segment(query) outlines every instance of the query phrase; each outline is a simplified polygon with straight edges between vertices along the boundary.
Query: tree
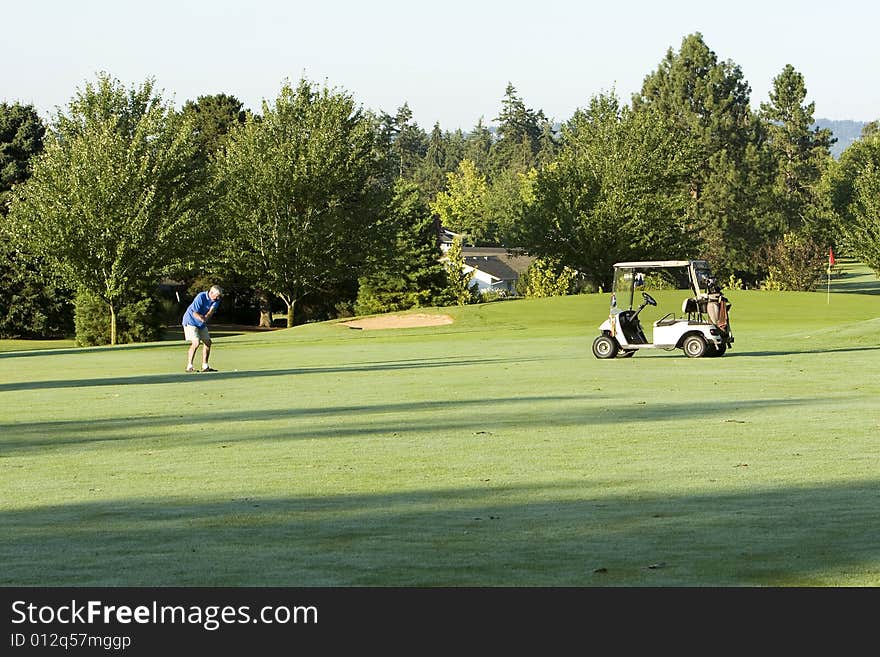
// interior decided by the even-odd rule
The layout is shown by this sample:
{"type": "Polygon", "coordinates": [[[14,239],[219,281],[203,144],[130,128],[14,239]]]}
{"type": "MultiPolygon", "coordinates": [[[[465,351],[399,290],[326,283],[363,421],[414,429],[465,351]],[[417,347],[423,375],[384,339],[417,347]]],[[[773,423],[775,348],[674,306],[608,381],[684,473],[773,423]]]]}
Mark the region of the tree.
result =
{"type": "Polygon", "coordinates": [[[192,119],[194,134],[199,146],[198,152],[203,163],[207,165],[209,158],[224,148],[229,133],[235,126],[243,124],[247,115],[241,102],[233,96],[225,94],[201,96],[195,101],[187,101],[181,111],[184,117],[192,119]]]}
{"type": "Polygon", "coordinates": [[[870,161],[853,181],[853,199],[848,209],[849,220],[841,224],[843,237],[848,251],[880,275],[880,165],[870,161]]]}
{"type": "Polygon", "coordinates": [[[419,167],[416,171],[414,177],[422,193],[423,200],[428,201],[433,200],[438,192],[442,191],[446,186],[448,172],[454,170],[457,163],[450,167],[450,163],[453,158],[450,152],[448,135],[441,130],[439,123],[435,123],[428,139],[425,155],[419,167]]]}
{"type": "Polygon", "coordinates": [[[447,286],[441,298],[442,305],[465,305],[480,302],[480,296],[477,283],[472,281],[473,275],[472,271],[466,271],[462,248],[462,238],[456,237],[453,241],[443,260],[447,276],[447,286]]]}
{"type": "Polygon", "coordinates": [[[466,135],[464,146],[463,158],[472,161],[476,167],[483,175],[487,175],[489,171],[491,153],[494,140],[493,134],[488,127],[484,125],[482,117],[478,122],[471,132],[466,135]]]}
{"type": "Polygon", "coordinates": [[[307,295],[318,293],[357,276],[357,270],[370,246],[371,230],[387,202],[378,121],[358,107],[349,93],[325,87],[320,89],[302,78],[295,89],[285,82],[273,106],[264,101],[261,120],[249,118],[241,128],[232,132],[225,151],[218,156],[214,175],[221,194],[219,201],[223,215],[229,219],[225,237],[228,256],[237,269],[250,272],[258,286],[281,298],[287,309],[287,326],[293,327],[296,304],[307,295]]]}
{"type": "Polygon", "coordinates": [[[24,182],[28,176],[28,168],[30,159],[42,151],[45,129],[43,122],[32,105],[9,104],[0,102],[0,214],[5,216],[11,197],[10,191],[14,185],[24,182]]]}
{"type": "Polygon", "coordinates": [[[491,234],[486,211],[486,201],[488,190],[488,184],[485,176],[480,174],[473,162],[466,159],[461,161],[456,172],[447,174],[448,182],[447,190],[438,193],[433,203],[430,204],[431,210],[438,215],[443,226],[453,231],[466,234],[471,243],[481,243],[491,234]]]}
{"type": "Polygon", "coordinates": [[[554,259],[536,258],[531,264],[518,282],[518,290],[523,296],[537,298],[542,297],[563,296],[571,293],[576,283],[577,272],[570,267],[561,265],[554,259]]]}
{"type": "Polygon", "coordinates": [[[640,93],[633,96],[633,108],[639,112],[649,107],[668,120],[680,138],[692,140],[697,148],[698,157],[688,184],[691,201],[688,208],[688,222],[692,231],[699,233],[702,243],[700,254],[710,259],[719,274],[741,271],[756,274],[754,254],[776,227],[762,225],[767,208],[772,205],[765,192],[771,170],[763,144],[762,126],[750,107],[750,89],[739,66],[730,61],[719,61],[717,56],[705,43],[700,32],[685,37],[677,53],[670,48],[656,71],[646,77],[640,93]]]}
{"type": "Polygon", "coordinates": [[[821,280],[825,270],[827,251],[823,244],[803,232],[790,232],[785,234],[775,243],[765,248],[764,258],[768,264],[768,276],[762,284],[763,289],[794,291],[813,291],[821,280]]]}
{"type": "Polygon", "coordinates": [[[393,163],[395,177],[400,177],[409,180],[415,179],[418,170],[427,152],[427,135],[413,120],[413,113],[406,102],[398,110],[394,117],[383,113],[382,120],[382,127],[387,136],[389,144],[390,156],[393,163]]]}
{"type": "MultiPolygon", "coordinates": [[[[809,224],[816,216],[818,207],[817,186],[824,166],[830,158],[830,147],[835,141],[829,129],[813,128],[815,103],[805,104],[806,92],[803,76],[790,65],[786,65],[781,74],[774,79],[769,103],[761,103],[761,114],[767,132],[769,149],[772,154],[775,170],[773,193],[775,200],[773,204],[780,216],[780,231],[787,232],[810,228],[809,224]]],[[[827,231],[818,227],[812,227],[812,233],[827,231]]]]}
{"type": "Polygon", "coordinates": [[[493,144],[492,161],[492,174],[508,169],[523,173],[535,166],[537,157],[545,138],[545,126],[548,122],[542,110],[534,110],[527,107],[513,85],[508,83],[502,103],[502,107],[498,117],[498,140],[493,144]]]}
{"type": "Polygon", "coordinates": [[[446,272],[439,260],[438,236],[434,220],[427,206],[420,200],[418,189],[414,183],[398,180],[395,186],[395,192],[387,217],[390,224],[385,232],[390,238],[384,243],[377,244],[368,257],[366,272],[359,280],[359,287],[355,311],[359,314],[373,314],[427,306],[436,304],[447,284],[446,272]]]}
{"type": "Polygon", "coordinates": [[[697,237],[688,228],[686,215],[689,199],[687,184],[694,165],[694,147],[673,130],[669,118],[654,111],[635,112],[621,105],[613,94],[592,98],[588,109],[578,111],[562,129],[563,137],[557,162],[537,172],[532,190],[535,199],[526,205],[521,228],[521,245],[531,254],[577,270],[598,285],[608,285],[613,263],[619,260],[687,257],[694,252],[697,237]]]}
{"type": "Polygon", "coordinates": [[[25,337],[59,337],[70,333],[73,325],[70,309],[71,291],[53,286],[42,274],[41,261],[26,256],[14,248],[3,228],[13,186],[23,183],[29,176],[30,159],[42,151],[45,127],[33,106],[29,105],[0,103],[0,337],[8,338],[25,337]]]}
{"type": "Polygon", "coordinates": [[[10,217],[11,230],[21,248],[51,264],[65,285],[83,289],[105,301],[109,312],[110,344],[116,344],[116,313],[123,303],[133,301],[126,296],[188,254],[191,248],[200,249],[201,230],[206,188],[203,170],[194,166],[197,145],[191,123],[181,119],[155,89],[152,79],[130,90],[106,73],[99,74],[95,83],[88,83],[70,101],[66,115],[59,110],[47,138],[45,151],[33,159],[33,177],[14,189],[10,217]]]}
{"type": "Polygon", "coordinates": [[[865,130],[862,137],[846,148],[841,154],[838,160],[832,160],[824,172],[821,181],[821,197],[824,202],[823,208],[825,215],[831,217],[835,225],[835,232],[841,241],[847,244],[850,248],[859,249],[865,234],[859,235],[855,227],[864,215],[857,216],[856,212],[858,199],[856,184],[859,179],[867,170],[880,170],[880,131],[865,130]]]}
{"type": "Polygon", "coordinates": [[[539,172],[534,168],[525,173],[508,170],[500,172],[489,185],[484,203],[487,231],[485,242],[492,245],[516,248],[521,245],[521,227],[526,210],[534,198],[534,183],[539,172]]]}

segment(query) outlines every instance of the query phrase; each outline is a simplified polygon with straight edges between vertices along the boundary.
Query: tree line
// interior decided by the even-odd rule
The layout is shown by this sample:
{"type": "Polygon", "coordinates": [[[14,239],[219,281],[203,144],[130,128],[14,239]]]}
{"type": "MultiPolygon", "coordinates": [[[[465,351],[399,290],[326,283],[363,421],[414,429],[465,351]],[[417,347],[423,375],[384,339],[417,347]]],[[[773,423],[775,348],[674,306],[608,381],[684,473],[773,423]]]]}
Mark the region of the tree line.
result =
{"type": "Polygon", "coordinates": [[[176,322],[180,304],[159,292],[162,281],[181,281],[186,296],[215,281],[230,290],[228,312],[268,325],[273,312],[283,312],[288,326],[314,319],[480,301],[462,273],[460,243],[442,263],[436,239],[439,224],[461,234],[469,245],[509,247],[537,257],[533,278],[558,293],[607,288],[612,264],[620,260],[706,258],[727,286],[809,290],[820,280],[832,245],[880,272],[880,129],[875,121],[836,159],[830,155],[834,135],[815,126],[803,76],[788,64],[774,80],[768,100],[752,111],[749,86],[737,64],[719,59],[698,33],[685,36],[678,51],[671,48],[627,104],[612,92],[596,95],[561,125],[553,125],[541,109],[530,108],[509,83],[493,130],[481,121],[469,132],[420,128],[405,102],[393,115],[364,109],[347,91],[310,82],[284,83],[276,98],[253,113],[232,95],[203,96],[175,110],[150,80],[129,88],[106,72],[86,84],[45,126],[32,106],[0,103],[0,337],[75,335],[81,345],[155,339],[163,321],[176,322]]]}

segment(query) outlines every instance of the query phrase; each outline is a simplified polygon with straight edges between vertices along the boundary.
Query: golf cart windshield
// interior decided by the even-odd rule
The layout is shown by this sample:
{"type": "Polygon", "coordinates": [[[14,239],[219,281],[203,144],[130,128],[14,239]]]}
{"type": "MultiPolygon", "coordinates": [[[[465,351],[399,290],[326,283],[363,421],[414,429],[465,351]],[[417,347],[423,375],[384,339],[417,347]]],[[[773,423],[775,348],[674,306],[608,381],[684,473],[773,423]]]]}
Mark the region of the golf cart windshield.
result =
{"type": "Polygon", "coordinates": [[[715,281],[710,268],[706,261],[694,261],[693,263],[694,275],[697,282],[698,292],[697,296],[705,295],[709,294],[709,285],[715,281]]]}
{"type": "MultiPolygon", "coordinates": [[[[620,309],[632,309],[637,292],[656,290],[684,290],[695,295],[692,265],[699,263],[706,266],[700,270],[712,275],[704,261],[648,261],[618,263],[614,265],[612,305],[620,309]]],[[[700,285],[704,290],[706,285],[700,285]]]]}

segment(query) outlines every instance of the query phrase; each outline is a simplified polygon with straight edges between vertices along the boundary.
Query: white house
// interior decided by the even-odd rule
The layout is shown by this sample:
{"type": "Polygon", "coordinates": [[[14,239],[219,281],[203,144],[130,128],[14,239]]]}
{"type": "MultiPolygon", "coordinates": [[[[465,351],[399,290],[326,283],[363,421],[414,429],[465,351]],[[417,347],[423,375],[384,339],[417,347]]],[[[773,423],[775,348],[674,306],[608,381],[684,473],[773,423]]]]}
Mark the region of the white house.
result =
{"type": "MultiPolygon", "coordinates": [[[[517,254],[516,250],[499,247],[472,247],[462,246],[462,253],[464,263],[463,270],[467,273],[472,273],[472,280],[477,283],[479,292],[497,291],[507,294],[515,294],[517,281],[535,258],[531,256],[517,254]]],[[[465,237],[441,226],[438,231],[438,238],[440,249],[445,255],[455,238],[465,237]]]]}

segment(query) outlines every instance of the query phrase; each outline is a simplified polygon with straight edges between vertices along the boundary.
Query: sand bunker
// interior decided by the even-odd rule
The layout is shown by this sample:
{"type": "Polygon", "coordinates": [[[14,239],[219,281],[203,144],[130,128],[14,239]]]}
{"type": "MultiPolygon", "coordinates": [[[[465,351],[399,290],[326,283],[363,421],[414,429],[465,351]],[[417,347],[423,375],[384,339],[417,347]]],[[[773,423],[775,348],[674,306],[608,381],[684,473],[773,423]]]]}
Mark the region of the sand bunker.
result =
{"type": "Polygon", "coordinates": [[[447,315],[425,314],[418,314],[396,315],[391,314],[365,318],[360,318],[340,323],[353,329],[371,330],[424,327],[444,325],[453,323],[453,318],[447,315]]]}

